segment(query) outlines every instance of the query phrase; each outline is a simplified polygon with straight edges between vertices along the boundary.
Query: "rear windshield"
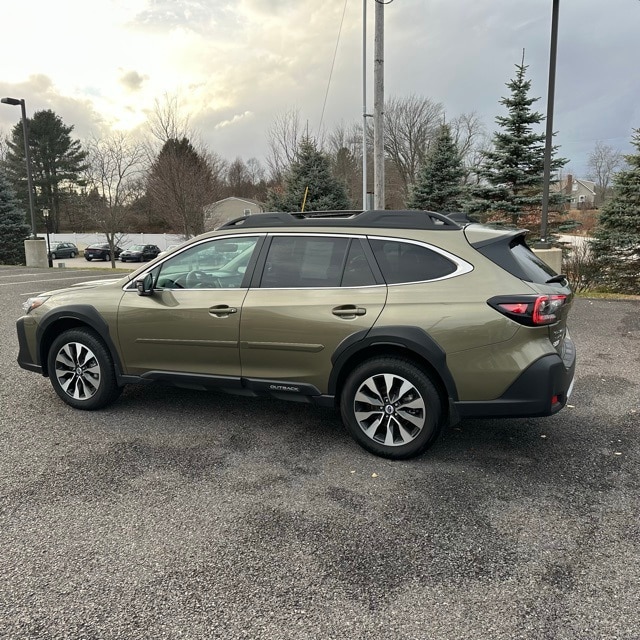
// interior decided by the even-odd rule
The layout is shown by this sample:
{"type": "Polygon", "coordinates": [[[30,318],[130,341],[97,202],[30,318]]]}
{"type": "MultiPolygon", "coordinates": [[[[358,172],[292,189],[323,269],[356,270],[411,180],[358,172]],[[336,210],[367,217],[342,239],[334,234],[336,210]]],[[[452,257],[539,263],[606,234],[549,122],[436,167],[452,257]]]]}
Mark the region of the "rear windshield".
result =
{"type": "Polygon", "coordinates": [[[555,271],[534,254],[526,244],[523,236],[507,237],[474,247],[487,258],[513,275],[523,280],[538,284],[545,284],[551,278],[557,275],[555,271]]]}

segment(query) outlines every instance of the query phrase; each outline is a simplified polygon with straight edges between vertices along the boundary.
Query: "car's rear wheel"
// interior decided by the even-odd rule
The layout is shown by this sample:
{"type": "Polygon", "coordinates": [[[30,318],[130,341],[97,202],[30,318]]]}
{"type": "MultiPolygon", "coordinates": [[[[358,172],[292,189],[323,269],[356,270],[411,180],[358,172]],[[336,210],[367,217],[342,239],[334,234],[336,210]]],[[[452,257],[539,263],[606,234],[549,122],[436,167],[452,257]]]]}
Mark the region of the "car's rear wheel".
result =
{"type": "Polygon", "coordinates": [[[52,251],[51,255],[51,259],[53,260],[57,259],[57,257],[56,253],[53,253],[52,251]]]}
{"type": "Polygon", "coordinates": [[[85,258],[87,261],[91,261],[93,259],[87,256],[85,256],[85,258]]]}
{"type": "Polygon", "coordinates": [[[69,256],[71,260],[72,259],[75,258],[76,253],[72,251],[69,256]]]}
{"type": "Polygon", "coordinates": [[[114,368],[113,360],[106,346],[92,330],[80,328],[66,331],[56,338],[52,344],[48,354],[48,371],[52,386],[61,399],[71,406],[79,409],[92,410],[101,408],[111,403],[119,396],[121,389],[117,384],[114,368]]]}
{"type": "Polygon", "coordinates": [[[418,455],[434,442],[440,431],[442,419],[442,406],[438,392],[427,374],[410,361],[391,357],[383,357],[365,361],[355,368],[348,377],[341,398],[340,408],[344,423],[357,442],[371,453],[393,459],[403,459],[418,455]]]}
{"type": "Polygon", "coordinates": [[[110,259],[110,255],[111,254],[107,253],[104,258],[105,261],[109,261],[110,259]]]}

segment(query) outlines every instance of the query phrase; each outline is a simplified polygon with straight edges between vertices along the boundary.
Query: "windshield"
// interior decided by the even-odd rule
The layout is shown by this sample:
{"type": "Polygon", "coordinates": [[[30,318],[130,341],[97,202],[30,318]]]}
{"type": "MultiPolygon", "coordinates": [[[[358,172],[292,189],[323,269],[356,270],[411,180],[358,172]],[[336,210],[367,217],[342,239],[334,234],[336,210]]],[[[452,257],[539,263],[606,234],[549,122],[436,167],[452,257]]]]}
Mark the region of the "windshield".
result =
{"type": "Polygon", "coordinates": [[[127,250],[131,251],[143,251],[145,246],[146,245],[137,244],[139,245],[134,245],[127,250]]]}

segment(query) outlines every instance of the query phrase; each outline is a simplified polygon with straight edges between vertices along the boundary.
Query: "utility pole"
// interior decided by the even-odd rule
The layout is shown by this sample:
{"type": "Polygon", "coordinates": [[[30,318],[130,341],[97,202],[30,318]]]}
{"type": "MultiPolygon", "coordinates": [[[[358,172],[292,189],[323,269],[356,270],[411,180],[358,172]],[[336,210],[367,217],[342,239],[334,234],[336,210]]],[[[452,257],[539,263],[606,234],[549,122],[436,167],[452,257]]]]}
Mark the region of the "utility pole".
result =
{"type": "Polygon", "coordinates": [[[552,17],[549,70],[546,124],[546,131],[543,176],[543,190],[541,220],[541,239],[539,244],[542,246],[548,245],[548,219],[549,199],[551,172],[551,161],[553,141],[553,120],[556,68],[558,30],[559,0],[553,0],[552,7],[552,17]]]}
{"type": "Polygon", "coordinates": [[[382,1],[376,0],[375,5],[375,31],[374,54],[374,195],[374,208],[378,210],[385,209],[384,145],[384,5],[382,1]]]}
{"type": "Polygon", "coordinates": [[[367,199],[367,121],[367,85],[366,81],[367,71],[367,46],[366,42],[367,26],[367,15],[366,6],[367,0],[363,0],[363,49],[362,53],[363,57],[362,67],[363,93],[363,122],[362,145],[362,171],[363,175],[362,194],[362,210],[368,210],[367,199]]]}

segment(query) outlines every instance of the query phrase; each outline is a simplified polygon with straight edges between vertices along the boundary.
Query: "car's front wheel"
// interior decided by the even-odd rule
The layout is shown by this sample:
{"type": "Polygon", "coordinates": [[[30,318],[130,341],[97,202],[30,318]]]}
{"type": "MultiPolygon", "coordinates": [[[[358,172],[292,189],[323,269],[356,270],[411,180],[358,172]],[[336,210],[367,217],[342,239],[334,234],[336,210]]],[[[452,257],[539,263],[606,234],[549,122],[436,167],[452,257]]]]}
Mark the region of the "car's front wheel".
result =
{"type": "Polygon", "coordinates": [[[395,459],[409,458],[420,454],[434,442],[440,431],[442,419],[442,406],[438,392],[426,373],[410,361],[398,358],[382,357],[365,361],[355,368],[348,377],[341,398],[340,408],[343,420],[351,434],[362,447],[379,456],[395,459]]]}
{"type": "Polygon", "coordinates": [[[51,259],[53,260],[57,259],[57,257],[56,253],[51,253],[51,259]]]}
{"type": "Polygon", "coordinates": [[[72,259],[75,258],[76,253],[72,251],[69,256],[71,260],[72,259]]]}
{"type": "Polygon", "coordinates": [[[110,261],[110,254],[106,253],[108,254],[105,254],[104,261],[110,261]]]}
{"type": "Polygon", "coordinates": [[[88,329],[81,328],[65,331],[53,341],[48,354],[48,371],[52,386],[61,399],[74,408],[89,410],[99,409],[111,403],[119,396],[121,389],[117,384],[114,368],[113,360],[107,348],[94,332],[88,329]]]}

